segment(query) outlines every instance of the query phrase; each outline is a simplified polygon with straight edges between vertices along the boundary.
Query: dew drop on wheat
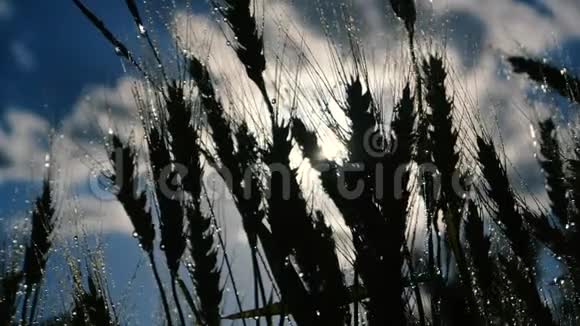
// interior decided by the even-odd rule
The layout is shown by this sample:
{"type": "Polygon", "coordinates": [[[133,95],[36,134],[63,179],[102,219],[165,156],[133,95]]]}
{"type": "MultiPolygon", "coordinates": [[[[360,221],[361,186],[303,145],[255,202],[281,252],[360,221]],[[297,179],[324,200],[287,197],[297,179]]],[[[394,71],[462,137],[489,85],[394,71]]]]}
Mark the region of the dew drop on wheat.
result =
{"type": "Polygon", "coordinates": [[[533,124],[530,124],[529,127],[530,132],[531,136],[532,139],[536,139],[536,135],[535,128],[533,124]]]}
{"type": "Polygon", "coordinates": [[[120,62],[123,73],[127,73],[127,70],[124,62],[121,58],[120,62]]]}
{"type": "Polygon", "coordinates": [[[44,166],[47,168],[51,167],[50,166],[50,154],[46,154],[45,157],[45,161],[44,166]]]}

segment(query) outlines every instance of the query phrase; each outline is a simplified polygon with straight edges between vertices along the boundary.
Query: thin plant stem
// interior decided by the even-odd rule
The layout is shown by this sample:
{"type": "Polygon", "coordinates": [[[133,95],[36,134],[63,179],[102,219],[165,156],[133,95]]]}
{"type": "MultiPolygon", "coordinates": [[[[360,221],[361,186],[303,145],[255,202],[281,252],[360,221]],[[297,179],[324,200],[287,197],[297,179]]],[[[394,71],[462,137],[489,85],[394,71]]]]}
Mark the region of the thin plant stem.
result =
{"type": "Polygon", "coordinates": [[[26,324],[28,309],[28,302],[30,298],[30,295],[32,290],[31,286],[30,286],[26,288],[26,290],[25,295],[23,301],[23,305],[21,313],[21,322],[23,325],[27,325],[26,324]]]}
{"type": "Polygon", "coordinates": [[[414,279],[415,272],[411,262],[411,257],[410,250],[406,244],[403,246],[405,255],[408,261],[409,274],[409,278],[411,281],[411,285],[417,301],[417,307],[419,318],[419,323],[421,326],[425,326],[426,324],[425,318],[425,314],[421,292],[414,279]]]}
{"type": "Polygon", "coordinates": [[[176,287],[177,280],[177,276],[173,275],[171,280],[172,284],[172,292],[178,313],[180,319],[181,325],[186,325],[185,320],[181,306],[179,298],[176,287]]]}
{"type": "Polygon", "coordinates": [[[40,291],[41,289],[40,285],[39,283],[36,287],[32,303],[30,312],[29,321],[29,325],[32,325],[35,317],[36,308],[38,303],[40,291]]]}
{"type": "Polygon", "coordinates": [[[161,280],[156,264],[153,253],[151,251],[148,255],[149,259],[151,263],[151,267],[159,290],[163,306],[167,320],[168,326],[172,326],[172,320],[168,302],[166,294],[163,286],[161,280]]]}
{"type": "Polygon", "coordinates": [[[195,303],[195,301],[193,297],[187,287],[184,281],[180,278],[178,278],[177,281],[187,301],[195,315],[198,320],[202,320],[200,312],[195,303]]]}

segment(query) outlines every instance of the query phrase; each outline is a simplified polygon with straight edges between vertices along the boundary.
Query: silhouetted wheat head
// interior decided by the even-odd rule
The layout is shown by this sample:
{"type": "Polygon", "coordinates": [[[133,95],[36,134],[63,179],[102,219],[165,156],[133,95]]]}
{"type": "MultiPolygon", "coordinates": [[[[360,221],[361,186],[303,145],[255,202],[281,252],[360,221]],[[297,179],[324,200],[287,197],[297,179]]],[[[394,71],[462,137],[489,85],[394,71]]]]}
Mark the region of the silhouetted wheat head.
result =
{"type": "MultiPolygon", "coordinates": [[[[373,113],[375,109],[370,91],[363,91],[361,80],[354,78],[346,87],[346,99],[345,108],[351,124],[351,133],[346,145],[349,151],[349,160],[346,164],[351,167],[358,164],[361,168],[349,172],[332,162],[327,162],[329,169],[321,174],[323,187],[338,207],[352,233],[353,242],[357,257],[355,267],[360,274],[368,293],[369,320],[374,324],[394,323],[399,324],[405,320],[401,269],[403,265],[402,249],[407,218],[408,192],[403,188],[403,194],[394,194],[393,187],[397,169],[404,168],[410,162],[414,123],[414,109],[409,87],[404,88],[403,97],[397,106],[391,128],[394,139],[381,134],[378,122],[373,113]],[[354,188],[360,179],[367,184],[375,184],[375,180],[382,186],[384,193],[377,198],[374,187],[365,188],[362,194],[354,198],[345,198],[337,187],[354,188]],[[397,141],[396,151],[380,157],[371,156],[367,147],[369,134],[379,139],[380,148],[373,149],[386,153],[388,146],[397,141]],[[375,168],[378,164],[382,164],[384,170],[377,176],[375,168]]],[[[315,138],[306,134],[300,142],[303,148],[311,148],[305,152],[313,151],[315,138]]],[[[406,189],[406,180],[402,185],[406,189]]]]}
{"type": "Polygon", "coordinates": [[[242,217],[244,230],[248,238],[252,259],[252,267],[254,275],[254,291],[255,309],[259,308],[259,292],[265,305],[265,292],[258,259],[258,235],[269,236],[269,232],[262,223],[265,213],[261,206],[262,198],[256,194],[261,193],[260,178],[260,171],[256,169],[258,161],[258,143],[244,122],[236,130],[232,130],[232,126],[221,103],[217,98],[208,68],[195,57],[189,57],[189,73],[195,82],[200,94],[201,103],[207,120],[213,142],[217,153],[217,157],[207,157],[223,176],[242,217]],[[252,170],[250,178],[245,174],[252,170]],[[255,195],[249,197],[247,193],[255,195]]]}
{"type": "Polygon", "coordinates": [[[55,212],[54,210],[50,182],[47,178],[43,183],[42,194],[37,200],[31,218],[32,224],[30,244],[26,247],[25,260],[23,270],[25,274],[26,284],[30,286],[37,284],[41,281],[51,245],[51,235],[55,225],[55,212]]]}
{"type": "Polygon", "coordinates": [[[490,198],[497,205],[494,218],[503,229],[506,236],[511,243],[513,249],[519,257],[526,259],[529,255],[529,250],[530,243],[529,235],[524,229],[523,219],[521,215],[508,178],[507,172],[496,151],[491,141],[487,140],[482,137],[478,137],[477,141],[479,150],[478,155],[481,166],[482,164],[483,176],[488,184],[487,193],[490,198]]]}
{"type": "Polygon", "coordinates": [[[167,134],[166,122],[161,120],[152,120],[148,132],[149,157],[155,186],[156,202],[158,206],[159,222],[160,220],[161,247],[165,254],[168,266],[172,274],[176,275],[179,268],[181,258],[184,252],[186,245],[184,226],[184,210],[181,203],[182,189],[178,177],[179,175],[172,164],[171,154],[171,150],[167,134]],[[169,192],[166,192],[161,189],[167,185],[169,192]]]}
{"type": "Polygon", "coordinates": [[[525,263],[525,272],[522,273],[522,268],[516,259],[506,260],[502,263],[508,277],[515,285],[515,292],[526,298],[525,302],[528,306],[527,312],[533,321],[542,324],[553,324],[549,309],[543,303],[540,297],[535,284],[535,254],[533,250],[534,243],[529,233],[525,228],[522,210],[515,198],[504,166],[501,162],[491,140],[478,136],[477,141],[479,150],[478,154],[484,177],[488,185],[487,194],[497,207],[492,217],[502,230],[509,242],[513,251],[525,263]]]}
{"type": "Polygon", "coordinates": [[[162,302],[168,323],[171,325],[171,315],[166,295],[159,275],[154,257],[154,242],[156,233],[150,206],[148,204],[147,190],[139,190],[138,180],[138,159],[136,151],[132,144],[122,142],[118,135],[113,134],[108,145],[109,158],[114,170],[110,173],[109,177],[114,183],[117,198],[125,210],[134,228],[133,236],[138,239],[140,247],[146,252],[152,267],[157,285],[160,291],[162,302]]]}
{"type": "Polygon", "coordinates": [[[72,276],[73,284],[73,307],[68,317],[73,325],[116,325],[120,322],[117,317],[113,302],[111,300],[104,276],[101,271],[103,268],[101,265],[100,258],[95,257],[96,253],[88,253],[86,260],[86,265],[83,269],[81,260],[73,257],[67,257],[69,269],[72,276]]]}
{"type": "Polygon", "coordinates": [[[488,301],[493,299],[491,292],[492,287],[493,267],[493,263],[490,256],[491,242],[489,235],[487,235],[483,218],[480,213],[476,204],[472,200],[468,204],[468,210],[467,219],[465,225],[465,236],[469,249],[471,261],[475,274],[476,283],[482,292],[480,297],[482,302],[486,302],[484,310],[484,315],[487,311],[488,301]]]}
{"type": "Polygon", "coordinates": [[[25,323],[28,317],[31,323],[35,316],[37,303],[39,297],[40,285],[42,281],[51,247],[56,219],[51,181],[50,171],[49,170],[43,182],[42,193],[37,199],[35,203],[31,218],[32,226],[31,231],[30,242],[26,247],[22,271],[26,288],[22,308],[22,322],[25,323]],[[30,313],[28,313],[28,301],[33,292],[35,290],[30,313]]]}
{"type": "Polygon", "coordinates": [[[568,99],[572,102],[580,103],[580,81],[575,77],[568,73],[564,67],[559,69],[541,61],[517,56],[513,56],[508,59],[516,73],[523,73],[528,75],[530,79],[538,83],[547,85],[552,89],[568,99]]]}
{"type": "Polygon", "coordinates": [[[175,81],[169,88],[169,95],[167,100],[168,126],[168,131],[171,136],[173,157],[177,163],[183,165],[187,170],[187,174],[181,176],[181,183],[189,198],[185,198],[183,203],[188,223],[188,236],[191,256],[194,264],[193,277],[196,287],[196,292],[201,302],[200,312],[203,317],[203,322],[209,325],[218,325],[220,318],[219,310],[222,293],[220,285],[220,268],[218,267],[217,246],[211,219],[202,210],[202,185],[203,167],[201,161],[201,153],[199,132],[200,128],[200,117],[199,112],[194,112],[193,104],[186,101],[183,87],[175,81]]]}
{"type": "Polygon", "coordinates": [[[110,142],[109,155],[113,169],[112,175],[110,177],[114,184],[117,198],[124,208],[134,228],[134,233],[138,240],[141,248],[148,253],[152,253],[154,245],[155,232],[152,214],[147,204],[147,196],[145,190],[139,191],[138,178],[138,164],[136,151],[131,144],[125,144],[117,135],[113,135],[110,142]]]}
{"type": "Polygon", "coordinates": [[[264,87],[262,76],[266,66],[266,61],[264,55],[263,37],[259,33],[254,14],[251,11],[250,0],[225,0],[225,9],[221,11],[225,21],[235,35],[237,44],[236,48],[236,52],[240,60],[245,67],[249,78],[256,83],[264,87]]]}
{"type": "Polygon", "coordinates": [[[415,24],[417,16],[415,5],[415,0],[390,0],[392,8],[397,17],[403,21],[407,30],[412,38],[415,30],[415,24]]]}
{"type": "Polygon", "coordinates": [[[561,225],[564,226],[568,223],[568,201],[566,197],[568,192],[568,188],[564,172],[564,165],[562,159],[562,155],[556,133],[556,128],[551,118],[540,122],[539,127],[541,140],[540,147],[540,151],[543,157],[539,164],[542,168],[546,179],[546,183],[549,188],[548,195],[552,203],[552,210],[558,219],[561,225]]]}

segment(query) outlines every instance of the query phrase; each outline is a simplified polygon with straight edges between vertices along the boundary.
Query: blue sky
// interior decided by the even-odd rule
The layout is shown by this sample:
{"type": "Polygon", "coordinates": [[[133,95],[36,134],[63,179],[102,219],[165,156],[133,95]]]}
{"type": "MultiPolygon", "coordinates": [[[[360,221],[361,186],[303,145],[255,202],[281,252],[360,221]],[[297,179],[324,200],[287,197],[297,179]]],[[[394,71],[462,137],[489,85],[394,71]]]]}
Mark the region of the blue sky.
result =
{"type": "MultiPolygon", "coordinates": [[[[120,60],[113,52],[110,46],[70,1],[0,0],[0,217],[8,219],[19,215],[30,206],[26,201],[32,198],[38,189],[38,179],[27,177],[22,167],[42,159],[46,150],[46,139],[49,127],[74,130],[76,126],[67,125],[83,114],[82,99],[88,94],[113,98],[122,92],[122,81],[125,77],[120,60]],[[29,130],[17,130],[26,126],[29,130]]],[[[531,87],[522,80],[508,83],[499,77],[500,62],[498,52],[519,53],[551,58],[556,63],[566,64],[572,71],[579,71],[580,57],[580,6],[572,0],[500,0],[494,1],[450,0],[443,4],[435,0],[433,4],[426,0],[419,2],[425,13],[435,17],[435,22],[446,25],[447,30],[435,30],[434,39],[445,32],[453,37],[450,48],[465,76],[466,85],[470,83],[470,78],[479,78],[482,84],[477,87],[478,103],[482,105],[499,102],[517,95],[522,104],[531,87]],[[503,19],[502,13],[513,13],[513,22],[503,19]]],[[[126,229],[103,231],[109,240],[110,270],[124,270],[115,274],[115,281],[123,285],[131,274],[138,259],[138,251],[130,246],[135,243],[126,229]]],[[[137,45],[135,27],[122,0],[85,0],[86,4],[93,9],[121,39],[133,47],[137,45]]],[[[509,137],[508,151],[523,170],[535,163],[530,156],[520,155],[521,148],[530,144],[526,123],[521,124],[513,110],[498,113],[509,137]]],[[[387,33],[395,32],[392,16],[375,18],[377,1],[354,1],[364,23],[375,26],[387,26],[387,33]]],[[[302,7],[285,4],[295,10],[287,15],[301,19],[306,15],[302,7]]],[[[93,202],[85,208],[89,212],[97,212],[109,203],[93,202]]],[[[307,30],[314,41],[312,45],[321,38],[314,31],[307,30]]],[[[221,53],[216,50],[214,59],[221,59],[221,53]]],[[[200,13],[204,11],[203,4],[198,4],[200,13]]],[[[155,302],[149,302],[151,310],[155,307],[155,302]]],[[[154,293],[148,288],[145,293],[154,293]]]]}
{"type": "MultiPolygon", "coordinates": [[[[50,120],[57,121],[70,110],[86,84],[103,83],[110,83],[116,80],[122,73],[118,59],[114,56],[105,40],[97,35],[93,27],[89,25],[70,1],[59,1],[41,2],[30,0],[11,1],[12,11],[11,16],[0,21],[0,39],[2,43],[0,50],[0,108],[13,107],[20,107],[35,111],[50,120]],[[25,55],[30,59],[21,59],[25,55]]],[[[122,1],[91,1],[92,4],[99,3],[98,8],[100,14],[107,19],[113,29],[127,35],[132,26],[130,20],[123,19],[126,15],[126,10],[122,1]]]]}

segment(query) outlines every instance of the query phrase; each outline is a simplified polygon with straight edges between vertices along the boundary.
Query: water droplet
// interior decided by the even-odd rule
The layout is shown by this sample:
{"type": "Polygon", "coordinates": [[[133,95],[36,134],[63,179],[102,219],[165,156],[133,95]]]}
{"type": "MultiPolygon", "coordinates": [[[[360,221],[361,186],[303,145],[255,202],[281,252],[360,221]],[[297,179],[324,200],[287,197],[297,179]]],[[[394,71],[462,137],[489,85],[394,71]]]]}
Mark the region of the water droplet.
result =
{"type": "Polygon", "coordinates": [[[530,124],[529,127],[530,133],[532,138],[534,139],[536,138],[536,134],[534,125],[532,124],[530,124]]]}

